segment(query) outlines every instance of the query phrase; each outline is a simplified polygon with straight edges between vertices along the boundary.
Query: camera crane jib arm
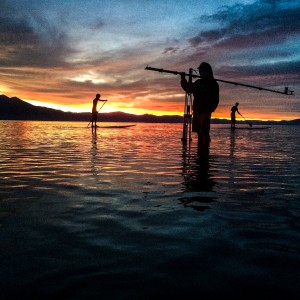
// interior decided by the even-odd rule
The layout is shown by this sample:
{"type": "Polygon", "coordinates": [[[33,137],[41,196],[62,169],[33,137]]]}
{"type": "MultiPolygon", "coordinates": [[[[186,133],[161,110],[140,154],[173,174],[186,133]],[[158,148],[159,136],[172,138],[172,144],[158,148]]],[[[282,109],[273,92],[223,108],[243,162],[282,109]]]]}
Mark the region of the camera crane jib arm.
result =
{"type": "MultiPolygon", "coordinates": [[[[215,80],[221,82],[231,84],[238,86],[242,86],[250,88],[272,92],[287,95],[294,95],[294,91],[289,90],[288,87],[285,87],[284,91],[279,91],[270,89],[242,83],[224,80],[219,79],[215,78],[215,80]]],[[[155,68],[147,66],[146,66],[145,70],[158,71],[156,72],[169,73],[175,75],[179,75],[183,74],[186,76],[188,76],[194,78],[201,78],[201,76],[199,75],[193,74],[189,74],[184,72],[180,72],[176,71],[168,70],[160,68],[155,68]]]]}

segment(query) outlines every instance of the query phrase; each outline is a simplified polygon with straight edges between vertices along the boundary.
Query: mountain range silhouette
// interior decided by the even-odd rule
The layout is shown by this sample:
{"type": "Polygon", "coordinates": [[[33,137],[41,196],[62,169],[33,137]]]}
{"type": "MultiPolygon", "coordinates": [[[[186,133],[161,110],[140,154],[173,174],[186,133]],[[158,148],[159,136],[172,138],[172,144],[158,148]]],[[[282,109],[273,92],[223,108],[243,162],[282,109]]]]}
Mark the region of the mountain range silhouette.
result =
{"type": "MultiPolygon", "coordinates": [[[[48,121],[82,121],[89,122],[91,118],[91,113],[87,112],[81,113],[66,112],[50,108],[37,106],[28,103],[16,97],[12,97],[10,98],[4,95],[0,95],[0,120],[25,120],[48,121]]],[[[178,115],[171,115],[157,116],[149,114],[139,115],[132,114],[121,112],[113,112],[109,113],[100,113],[97,119],[101,122],[137,122],[160,123],[183,123],[183,117],[178,115]]],[[[255,124],[260,124],[273,125],[277,124],[284,125],[300,125],[300,119],[289,121],[266,121],[248,120],[255,124]]],[[[213,119],[210,121],[214,124],[230,124],[230,120],[222,119],[213,119]]],[[[244,123],[242,120],[240,123],[244,123]]]]}

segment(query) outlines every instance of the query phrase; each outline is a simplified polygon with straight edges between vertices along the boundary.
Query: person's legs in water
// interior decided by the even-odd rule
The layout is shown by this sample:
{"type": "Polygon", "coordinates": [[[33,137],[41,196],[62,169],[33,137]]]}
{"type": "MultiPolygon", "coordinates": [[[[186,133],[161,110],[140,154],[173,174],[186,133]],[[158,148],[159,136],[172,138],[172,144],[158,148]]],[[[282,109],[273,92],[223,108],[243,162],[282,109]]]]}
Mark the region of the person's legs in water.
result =
{"type": "Polygon", "coordinates": [[[234,130],[235,128],[235,114],[233,113],[231,113],[231,130],[234,130]]]}
{"type": "Polygon", "coordinates": [[[198,145],[206,147],[209,145],[210,139],[210,123],[211,113],[200,114],[200,129],[198,132],[198,145]]]}
{"type": "Polygon", "coordinates": [[[96,127],[97,123],[96,125],[97,119],[97,112],[93,112],[92,115],[92,127],[96,127]]]}

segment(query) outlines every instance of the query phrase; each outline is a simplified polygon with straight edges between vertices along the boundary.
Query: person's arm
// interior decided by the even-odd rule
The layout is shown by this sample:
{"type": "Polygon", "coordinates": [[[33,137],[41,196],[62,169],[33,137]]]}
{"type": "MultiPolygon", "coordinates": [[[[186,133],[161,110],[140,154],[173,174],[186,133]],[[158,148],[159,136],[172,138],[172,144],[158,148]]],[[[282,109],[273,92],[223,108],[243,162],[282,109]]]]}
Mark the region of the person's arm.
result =
{"type": "Polygon", "coordinates": [[[187,82],[186,78],[185,77],[185,73],[181,73],[181,86],[185,92],[186,91],[187,93],[191,93],[193,92],[192,89],[192,83],[187,82]]]}

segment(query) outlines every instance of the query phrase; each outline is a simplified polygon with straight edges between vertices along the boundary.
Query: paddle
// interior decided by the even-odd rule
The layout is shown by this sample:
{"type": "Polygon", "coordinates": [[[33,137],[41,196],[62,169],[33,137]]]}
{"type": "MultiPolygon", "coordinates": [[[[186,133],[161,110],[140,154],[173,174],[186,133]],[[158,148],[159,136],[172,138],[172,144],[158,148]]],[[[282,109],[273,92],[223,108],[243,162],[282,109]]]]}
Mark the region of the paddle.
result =
{"type": "MultiPolygon", "coordinates": [[[[104,101],[104,102],[100,108],[97,113],[99,113],[102,108],[104,105],[108,100],[104,99],[106,100],[98,100],[100,101],[104,101]]],[[[92,120],[88,123],[87,127],[89,127],[89,126],[92,121],[92,120]]]]}
{"type": "Polygon", "coordinates": [[[244,116],[240,113],[239,113],[242,117],[249,125],[251,127],[252,127],[252,123],[251,123],[244,118],[244,116]]]}

